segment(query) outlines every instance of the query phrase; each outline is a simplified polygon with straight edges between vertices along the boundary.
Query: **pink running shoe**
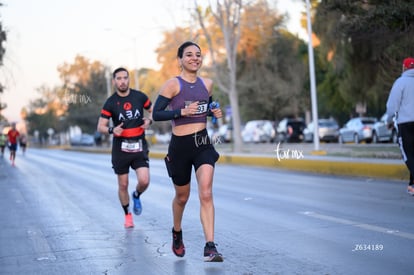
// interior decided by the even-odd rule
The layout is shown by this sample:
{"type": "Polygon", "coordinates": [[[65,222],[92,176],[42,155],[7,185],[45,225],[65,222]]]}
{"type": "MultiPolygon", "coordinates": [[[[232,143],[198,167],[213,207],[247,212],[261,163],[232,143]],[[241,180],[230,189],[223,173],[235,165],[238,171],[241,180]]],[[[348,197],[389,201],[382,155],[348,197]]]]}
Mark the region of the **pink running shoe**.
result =
{"type": "Polygon", "coordinates": [[[133,228],[134,226],[132,215],[131,213],[127,213],[129,214],[125,215],[125,225],[124,223],[125,228],[133,228]]]}

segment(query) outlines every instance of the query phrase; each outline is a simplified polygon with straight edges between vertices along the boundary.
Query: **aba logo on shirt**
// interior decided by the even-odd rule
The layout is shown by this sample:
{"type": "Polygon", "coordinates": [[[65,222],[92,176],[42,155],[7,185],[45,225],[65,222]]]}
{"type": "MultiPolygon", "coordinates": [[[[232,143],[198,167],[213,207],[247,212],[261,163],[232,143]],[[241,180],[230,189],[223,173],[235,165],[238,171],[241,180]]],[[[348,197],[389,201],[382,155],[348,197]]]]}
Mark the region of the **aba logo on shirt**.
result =
{"type": "Polygon", "coordinates": [[[139,110],[137,109],[133,110],[132,108],[133,108],[132,104],[129,102],[125,102],[123,105],[123,110],[124,111],[120,112],[119,117],[118,116],[119,121],[123,121],[127,120],[138,119],[141,115],[139,110]]]}
{"type": "Polygon", "coordinates": [[[126,102],[126,104],[125,102],[123,106],[124,110],[128,110],[126,111],[131,110],[132,106],[133,105],[129,102],[126,102]]]}

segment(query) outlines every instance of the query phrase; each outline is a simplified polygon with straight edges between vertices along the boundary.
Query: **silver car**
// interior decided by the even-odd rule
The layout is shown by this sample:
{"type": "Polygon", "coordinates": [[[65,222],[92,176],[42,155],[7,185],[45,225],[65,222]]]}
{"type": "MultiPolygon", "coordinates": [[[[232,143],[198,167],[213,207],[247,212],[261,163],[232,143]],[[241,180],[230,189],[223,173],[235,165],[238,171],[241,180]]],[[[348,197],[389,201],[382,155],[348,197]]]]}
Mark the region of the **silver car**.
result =
{"type": "Polygon", "coordinates": [[[380,120],[374,124],[373,133],[373,140],[372,138],[373,143],[386,142],[398,143],[397,142],[397,130],[394,126],[390,128],[388,126],[387,119],[388,121],[388,116],[389,115],[385,114],[380,118],[380,120]]]}
{"type": "Polygon", "coordinates": [[[377,121],[377,119],[373,117],[356,117],[358,118],[353,118],[348,121],[344,126],[344,127],[339,130],[339,142],[341,143],[350,142],[359,143],[363,141],[368,142],[366,143],[371,143],[373,138],[373,129],[374,125],[377,121]]]}
{"type": "MultiPolygon", "coordinates": [[[[318,122],[318,129],[319,137],[320,141],[327,142],[336,142],[338,141],[339,131],[339,127],[337,123],[334,119],[319,119],[318,122]]],[[[303,132],[304,134],[304,141],[307,142],[313,142],[314,128],[314,123],[310,122],[303,132]]]]}

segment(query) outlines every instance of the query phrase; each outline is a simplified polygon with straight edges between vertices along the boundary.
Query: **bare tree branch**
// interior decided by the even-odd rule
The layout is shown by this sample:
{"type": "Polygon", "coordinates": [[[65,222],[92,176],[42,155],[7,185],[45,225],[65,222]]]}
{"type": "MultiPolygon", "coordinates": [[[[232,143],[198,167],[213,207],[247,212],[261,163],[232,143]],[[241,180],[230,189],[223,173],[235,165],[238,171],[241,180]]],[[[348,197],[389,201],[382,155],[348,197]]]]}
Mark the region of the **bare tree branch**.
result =
{"type": "Polygon", "coordinates": [[[212,35],[208,30],[205,24],[205,19],[199,6],[197,0],[195,0],[196,11],[199,22],[207,41],[212,60],[213,69],[216,75],[216,84],[224,93],[228,94],[231,107],[232,115],[234,150],[235,152],[241,151],[242,145],[240,124],[240,119],[238,99],[238,94],[236,86],[237,58],[237,49],[240,38],[240,28],[241,12],[243,5],[242,0],[218,0],[214,3],[216,7],[214,12],[210,1],[209,10],[216,22],[219,26],[224,38],[224,45],[226,52],[226,57],[228,70],[225,75],[229,77],[225,85],[219,71],[220,67],[217,60],[218,50],[213,48],[214,43],[212,35]]]}

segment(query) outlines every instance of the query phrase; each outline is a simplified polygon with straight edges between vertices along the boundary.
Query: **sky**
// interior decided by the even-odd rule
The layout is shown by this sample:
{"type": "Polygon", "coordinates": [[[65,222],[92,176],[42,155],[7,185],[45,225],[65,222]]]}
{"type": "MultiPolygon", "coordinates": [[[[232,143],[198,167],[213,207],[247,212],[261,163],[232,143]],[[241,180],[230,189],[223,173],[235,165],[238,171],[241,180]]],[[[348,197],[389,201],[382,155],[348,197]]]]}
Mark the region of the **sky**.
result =
{"type": "MultiPolygon", "coordinates": [[[[112,69],[119,66],[124,66],[128,68],[159,68],[156,59],[155,50],[163,39],[163,32],[172,30],[178,27],[188,26],[190,22],[189,10],[193,8],[194,0],[152,0],[148,1],[128,0],[23,0],[1,0],[0,19],[7,33],[6,52],[0,72],[0,81],[6,88],[0,96],[0,101],[9,105],[2,113],[9,121],[20,122],[20,110],[29,104],[30,100],[39,98],[38,88],[42,86],[53,87],[61,85],[57,68],[65,63],[72,64],[77,54],[81,55],[93,61],[97,60],[107,65],[112,69]]],[[[277,7],[281,13],[289,13],[288,29],[292,32],[303,36],[305,31],[300,28],[300,13],[306,9],[302,0],[277,0],[277,7]]],[[[200,3],[208,1],[199,0],[200,3]]]]}

